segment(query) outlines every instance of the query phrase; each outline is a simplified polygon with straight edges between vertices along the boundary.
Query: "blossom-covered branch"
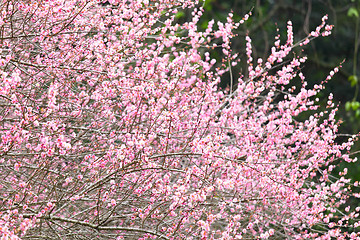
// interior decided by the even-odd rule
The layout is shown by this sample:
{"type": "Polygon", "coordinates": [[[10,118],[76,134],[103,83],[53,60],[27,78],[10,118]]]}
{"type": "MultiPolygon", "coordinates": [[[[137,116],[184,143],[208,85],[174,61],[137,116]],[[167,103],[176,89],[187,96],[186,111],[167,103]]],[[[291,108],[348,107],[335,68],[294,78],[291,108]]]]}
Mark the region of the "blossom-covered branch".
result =
{"type": "Polygon", "coordinates": [[[320,26],[305,39],[295,43],[291,21],[288,25],[286,42],[282,43],[278,35],[268,59],[252,59],[251,36],[246,36],[245,40],[247,76],[232,76],[238,84],[228,91],[217,88],[222,76],[236,66],[240,58],[231,45],[231,40],[250,14],[237,23],[230,13],[225,23],[211,21],[203,32],[197,27],[203,11],[197,1],[142,0],[112,1],[67,0],[41,1],[8,0],[1,3],[0,68],[1,81],[0,86],[0,232],[2,239],[231,239],[287,238],[302,239],[358,238],[358,208],[352,210],[347,203],[348,197],[360,197],[351,191],[358,185],[345,177],[346,169],[339,179],[330,176],[336,159],[350,162],[355,161],[348,154],[356,136],[343,143],[336,142],[338,123],[335,119],[336,108],[330,95],[324,112],[317,112],[319,101],[316,96],[339,69],[334,68],[327,79],[319,79],[319,84],[309,88],[300,69],[307,57],[293,55],[293,47],[302,47],[315,37],[328,35],[332,27],[327,25],[325,16],[320,26]],[[186,8],[192,9],[192,20],[181,25],[175,21],[176,12],[186,8]],[[223,61],[215,60],[212,51],[215,47],[221,49],[223,61]],[[310,115],[303,121],[299,120],[303,113],[310,115]],[[294,87],[293,81],[302,82],[299,88],[294,87]]]}

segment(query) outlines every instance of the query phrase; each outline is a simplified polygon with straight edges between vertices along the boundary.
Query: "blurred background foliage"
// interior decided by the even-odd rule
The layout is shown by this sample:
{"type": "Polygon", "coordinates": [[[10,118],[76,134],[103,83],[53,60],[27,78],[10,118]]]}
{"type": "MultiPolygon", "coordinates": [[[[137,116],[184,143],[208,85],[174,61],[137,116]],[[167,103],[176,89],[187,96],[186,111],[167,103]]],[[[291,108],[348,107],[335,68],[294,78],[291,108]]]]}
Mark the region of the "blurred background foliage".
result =
{"type": "MultiPolygon", "coordinates": [[[[310,86],[319,83],[325,79],[330,71],[341,64],[340,71],[326,84],[326,88],[319,97],[325,107],[329,93],[333,93],[335,103],[339,105],[338,118],[342,123],[339,134],[343,136],[337,140],[344,142],[350,135],[360,133],[360,95],[359,91],[360,77],[358,53],[359,41],[360,0],[207,0],[202,3],[205,11],[198,27],[205,29],[209,20],[225,22],[229,12],[233,12],[235,20],[240,21],[246,13],[252,12],[252,16],[237,31],[238,36],[232,39],[232,50],[240,53],[241,63],[231,69],[235,80],[239,74],[246,76],[245,36],[249,35],[252,39],[254,59],[261,58],[266,59],[274,43],[275,36],[279,34],[286,39],[287,21],[291,20],[293,24],[295,42],[301,40],[317,27],[321,22],[321,18],[327,14],[329,18],[327,23],[335,26],[330,36],[317,38],[306,46],[301,54],[309,57],[302,70],[310,86]]],[[[341,163],[338,171],[346,167],[349,169],[349,177],[360,182],[360,163],[350,164],[337,160],[341,163]]],[[[179,12],[177,16],[179,22],[189,21],[192,17],[190,12],[179,12]]],[[[230,86],[230,76],[225,74],[221,84],[222,89],[230,86]]],[[[360,150],[360,142],[358,141],[351,151],[360,159],[360,155],[355,153],[360,150]]],[[[220,58],[216,50],[211,53],[213,57],[220,58]]],[[[293,51],[300,51],[299,48],[293,51]]]]}

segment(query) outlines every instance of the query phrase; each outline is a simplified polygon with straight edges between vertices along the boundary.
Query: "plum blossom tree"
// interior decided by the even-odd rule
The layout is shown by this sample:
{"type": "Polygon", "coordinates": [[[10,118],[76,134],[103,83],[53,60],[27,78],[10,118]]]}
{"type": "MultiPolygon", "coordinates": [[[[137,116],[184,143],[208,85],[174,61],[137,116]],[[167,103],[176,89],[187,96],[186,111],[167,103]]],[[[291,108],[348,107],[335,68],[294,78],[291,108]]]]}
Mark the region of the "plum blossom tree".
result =
{"type": "Polygon", "coordinates": [[[356,137],[342,143],[335,141],[339,123],[334,119],[336,108],[330,95],[325,112],[317,112],[318,106],[316,95],[339,69],[334,69],[325,80],[310,88],[301,72],[301,65],[307,57],[295,56],[293,49],[304,45],[317,36],[330,34],[332,26],[326,25],[324,16],[321,25],[306,38],[296,43],[293,38],[291,21],[288,25],[287,39],[283,44],[278,35],[268,59],[252,59],[251,38],[246,36],[246,58],[249,74],[237,77],[237,86],[226,91],[217,88],[223,74],[230,71],[240,60],[230,43],[235,31],[249,16],[235,23],[230,13],[226,23],[210,21],[205,31],[196,28],[203,11],[198,2],[186,0],[113,0],[104,2],[92,0],[45,0],[39,1],[5,0],[1,3],[0,68],[1,75],[0,88],[0,239],[255,239],[331,239],[359,238],[358,208],[354,209],[347,204],[349,197],[359,197],[352,189],[358,185],[345,177],[346,168],[337,179],[331,175],[335,161],[356,161],[347,154],[356,137]],[[175,20],[176,12],[184,8],[192,8],[192,20],[179,26],[175,20]],[[223,53],[223,61],[217,64],[210,51],[218,47],[223,53]],[[298,115],[308,112],[308,120],[300,121],[298,115]],[[291,85],[291,80],[301,82],[301,86],[297,88],[291,85]]]}

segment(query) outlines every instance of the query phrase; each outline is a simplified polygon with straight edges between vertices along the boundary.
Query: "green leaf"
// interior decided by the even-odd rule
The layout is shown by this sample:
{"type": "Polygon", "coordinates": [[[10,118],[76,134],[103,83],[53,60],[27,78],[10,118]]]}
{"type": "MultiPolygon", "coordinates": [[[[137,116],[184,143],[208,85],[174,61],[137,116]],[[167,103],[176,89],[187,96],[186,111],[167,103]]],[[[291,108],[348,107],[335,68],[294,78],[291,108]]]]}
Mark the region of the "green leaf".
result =
{"type": "Polygon", "coordinates": [[[357,109],[355,113],[355,117],[359,118],[360,116],[360,109],[357,109]]]}
{"type": "Polygon", "coordinates": [[[212,5],[213,0],[204,0],[203,7],[206,11],[211,11],[212,9],[212,7],[213,3],[212,5]]]}
{"type": "Polygon", "coordinates": [[[352,75],[350,76],[349,76],[348,80],[350,83],[353,88],[358,82],[358,77],[356,75],[352,75]]]}
{"type": "Polygon", "coordinates": [[[346,102],[345,106],[345,110],[348,111],[350,111],[351,107],[351,102],[346,102]]]}
{"type": "Polygon", "coordinates": [[[359,18],[359,14],[357,9],[353,7],[350,7],[348,10],[347,15],[350,17],[354,17],[359,18]]]}
{"type": "Polygon", "coordinates": [[[179,19],[180,18],[184,17],[185,15],[185,13],[181,11],[179,11],[179,12],[175,14],[175,18],[179,19]]]}
{"type": "Polygon", "coordinates": [[[358,110],[359,106],[360,108],[360,103],[356,101],[357,102],[353,102],[352,101],[351,106],[353,110],[354,111],[358,110]]]}
{"type": "Polygon", "coordinates": [[[208,22],[206,21],[201,24],[202,29],[206,29],[208,25],[208,22]]]}

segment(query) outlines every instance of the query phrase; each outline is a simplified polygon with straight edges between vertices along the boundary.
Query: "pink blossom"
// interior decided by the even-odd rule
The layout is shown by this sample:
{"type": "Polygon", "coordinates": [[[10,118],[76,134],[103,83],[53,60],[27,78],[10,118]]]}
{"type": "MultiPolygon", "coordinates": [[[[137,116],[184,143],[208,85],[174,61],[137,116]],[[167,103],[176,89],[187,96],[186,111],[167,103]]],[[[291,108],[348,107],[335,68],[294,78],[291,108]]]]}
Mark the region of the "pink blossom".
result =
{"type": "Polygon", "coordinates": [[[9,238],[29,237],[33,233],[49,238],[67,238],[71,232],[82,234],[87,238],[94,239],[110,236],[115,239],[137,238],[142,239],[210,239],[283,238],[285,231],[288,238],[301,239],[354,238],[358,236],[344,230],[357,227],[358,208],[351,209],[346,202],[349,196],[360,197],[350,189],[359,182],[352,183],[347,177],[347,169],[342,170],[340,180],[332,177],[337,161],[355,162],[349,151],[358,137],[354,136],[339,144],[337,133],[339,128],[333,96],[328,97],[324,113],[319,110],[320,99],[315,98],[329,79],[336,77],[339,67],[333,69],[324,81],[310,87],[301,71],[306,59],[295,54],[294,48],[304,46],[315,37],[328,35],[332,29],[324,17],[320,25],[302,42],[295,43],[292,23],[288,22],[284,44],[277,35],[268,57],[261,59],[254,59],[251,35],[245,37],[245,62],[230,43],[238,28],[250,17],[251,13],[246,14],[239,22],[234,22],[234,14],[230,13],[224,22],[210,21],[204,32],[198,27],[205,10],[196,1],[172,0],[140,1],[136,0],[123,1],[113,0],[101,5],[98,1],[55,0],[38,3],[30,1],[10,1],[0,20],[4,28],[3,48],[13,49],[13,53],[5,55],[0,61],[0,91],[2,104],[0,153],[2,180],[0,187],[2,210],[0,214],[0,233],[9,238]],[[240,61],[247,63],[246,75],[234,76],[234,87],[222,90],[218,87],[221,80],[240,61]],[[192,14],[187,22],[178,25],[175,13],[187,7],[192,14]],[[215,61],[212,48],[218,48],[221,57],[215,61]],[[5,15],[22,21],[7,22],[5,15]],[[296,116],[310,116],[302,121],[296,116]]]}

